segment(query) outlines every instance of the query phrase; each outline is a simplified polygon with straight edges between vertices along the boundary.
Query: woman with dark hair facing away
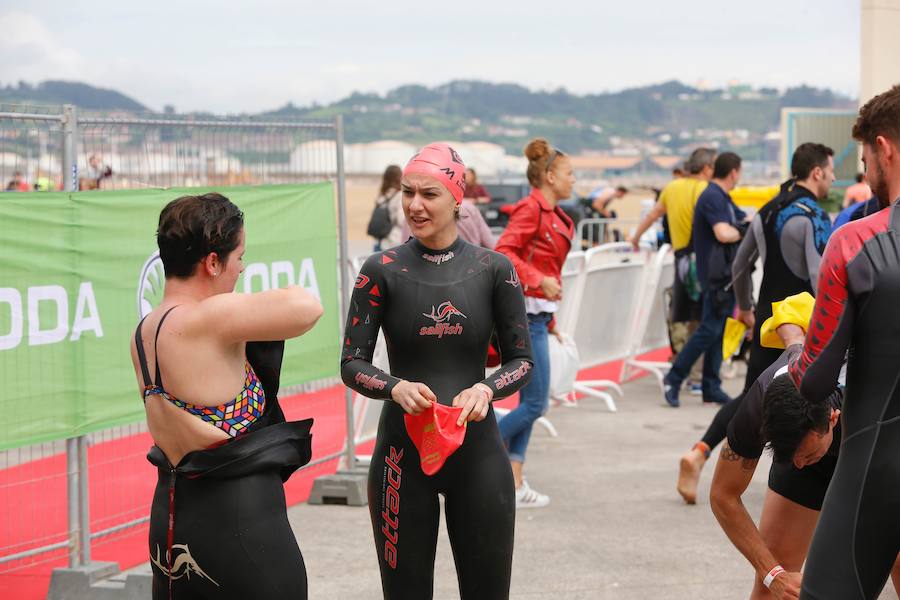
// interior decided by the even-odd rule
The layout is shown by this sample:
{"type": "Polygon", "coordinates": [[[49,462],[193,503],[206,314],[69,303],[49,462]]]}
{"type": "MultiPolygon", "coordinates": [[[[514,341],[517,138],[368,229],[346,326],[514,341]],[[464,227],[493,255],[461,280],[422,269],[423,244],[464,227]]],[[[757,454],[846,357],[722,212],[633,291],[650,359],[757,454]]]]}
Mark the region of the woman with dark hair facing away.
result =
{"type": "Polygon", "coordinates": [[[357,277],[346,325],[341,370],[345,385],[368,397],[385,400],[369,472],[368,498],[385,599],[432,599],[434,567],[440,509],[438,494],[444,494],[446,519],[462,600],[506,600],[509,596],[515,517],[514,485],[491,402],[515,393],[528,379],[532,364],[522,290],[510,261],[502,255],[470,244],[458,237],[457,220],[464,189],[462,159],[448,144],[427,145],[407,163],[402,180],[403,209],[414,237],[401,246],[370,256],[357,277]],[[485,364],[492,333],[496,332],[503,361],[500,370],[485,378],[485,364]],[[372,357],[379,330],[383,330],[390,363],[390,374],[373,366],[372,357]]]}
{"type": "Polygon", "coordinates": [[[162,303],[139,322],[131,348],[132,360],[145,405],[148,427],[154,442],[147,459],[158,468],[158,482],[152,503],[150,526],[150,557],[153,568],[153,598],[277,599],[306,597],[306,575],[303,559],[287,519],[282,482],[310,459],[310,420],[286,423],[276,398],[284,339],[301,335],[312,328],[323,312],[319,300],[298,286],[252,294],[233,293],[242,268],[245,239],[242,212],[222,194],[210,193],[200,196],[183,196],[169,203],[160,213],[157,240],[166,278],[162,303]]]}
{"type": "Polygon", "coordinates": [[[550,370],[548,332],[555,332],[554,314],[562,297],[561,270],[574,233],[573,222],[557,204],[571,196],[575,180],[570,160],[563,152],[550,146],[546,139],[536,138],[527,145],[524,152],[528,160],[527,177],[533,188],[531,194],[518,202],[514,208],[507,226],[497,243],[496,250],[506,255],[515,267],[525,295],[529,331],[534,354],[535,368],[531,380],[521,391],[519,406],[500,420],[500,431],[507,446],[516,486],[516,502],[518,508],[541,507],[549,504],[549,497],[530,488],[522,475],[524,459],[534,422],[546,411],[549,401],[550,370]]]}
{"type": "Polygon", "coordinates": [[[402,175],[402,169],[396,165],[389,165],[384,172],[376,201],[376,207],[382,207],[383,214],[388,218],[382,223],[387,233],[381,238],[376,238],[375,251],[394,247],[403,242],[403,228],[405,221],[400,193],[400,182],[402,175]],[[387,230],[388,220],[391,225],[387,230]]]}

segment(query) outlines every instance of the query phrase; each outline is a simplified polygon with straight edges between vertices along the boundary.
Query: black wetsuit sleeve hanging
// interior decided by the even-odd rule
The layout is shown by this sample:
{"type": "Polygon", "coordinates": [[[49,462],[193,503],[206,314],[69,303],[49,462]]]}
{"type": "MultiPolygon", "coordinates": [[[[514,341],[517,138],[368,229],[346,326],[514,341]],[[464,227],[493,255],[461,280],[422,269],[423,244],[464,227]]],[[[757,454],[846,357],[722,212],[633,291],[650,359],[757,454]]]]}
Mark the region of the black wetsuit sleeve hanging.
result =
{"type": "Polygon", "coordinates": [[[506,256],[500,255],[494,266],[494,283],[493,306],[495,329],[498,335],[501,359],[501,367],[481,382],[492,389],[495,398],[506,398],[523,387],[529,379],[533,363],[524,298],[515,268],[506,256]]]}
{"type": "Polygon", "coordinates": [[[388,291],[384,269],[374,257],[370,257],[362,267],[355,283],[349,307],[342,350],[341,369],[342,380],[348,387],[361,394],[376,399],[391,399],[392,388],[401,380],[374,366],[372,361],[379,331],[383,320],[388,291]]]}
{"type": "Polygon", "coordinates": [[[280,385],[280,374],[284,351],[284,340],[278,341],[259,341],[247,342],[245,350],[246,358],[262,384],[265,394],[266,401],[261,426],[284,422],[285,418],[277,397],[280,385]]]}

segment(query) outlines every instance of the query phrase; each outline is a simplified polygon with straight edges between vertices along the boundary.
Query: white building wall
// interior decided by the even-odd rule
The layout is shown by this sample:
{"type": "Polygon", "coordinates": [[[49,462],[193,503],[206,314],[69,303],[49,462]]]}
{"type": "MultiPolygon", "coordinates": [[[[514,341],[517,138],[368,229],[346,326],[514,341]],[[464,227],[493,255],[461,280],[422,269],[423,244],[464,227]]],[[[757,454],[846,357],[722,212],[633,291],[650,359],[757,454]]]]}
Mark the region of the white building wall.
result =
{"type": "Polygon", "coordinates": [[[897,36],[900,31],[900,0],[861,0],[861,39],[860,104],[900,83],[900,52],[897,48],[897,36]]]}

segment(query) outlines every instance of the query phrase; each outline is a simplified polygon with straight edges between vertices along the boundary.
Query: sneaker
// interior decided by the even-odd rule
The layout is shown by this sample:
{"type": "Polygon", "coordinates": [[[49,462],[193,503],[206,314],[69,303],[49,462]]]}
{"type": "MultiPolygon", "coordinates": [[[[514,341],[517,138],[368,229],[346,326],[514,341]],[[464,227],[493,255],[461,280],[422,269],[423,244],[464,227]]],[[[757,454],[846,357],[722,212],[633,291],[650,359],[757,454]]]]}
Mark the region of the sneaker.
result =
{"type": "Polygon", "coordinates": [[[516,509],[529,508],[539,508],[547,506],[550,502],[549,496],[537,492],[530,487],[527,482],[523,480],[521,487],[516,490],[516,509]]]}
{"type": "Polygon", "coordinates": [[[727,394],[720,390],[716,393],[709,396],[703,397],[703,403],[712,403],[722,405],[726,404],[732,401],[732,398],[727,395],[727,394]]]}
{"type": "Polygon", "coordinates": [[[691,383],[689,387],[690,387],[690,394],[694,396],[702,396],[702,384],[698,383],[691,383]]]}
{"type": "Polygon", "coordinates": [[[664,381],[664,398],[668,405],[672,407],[680,407],[679,395],[679,391],[678,386],[676,386],[664,381]]]}

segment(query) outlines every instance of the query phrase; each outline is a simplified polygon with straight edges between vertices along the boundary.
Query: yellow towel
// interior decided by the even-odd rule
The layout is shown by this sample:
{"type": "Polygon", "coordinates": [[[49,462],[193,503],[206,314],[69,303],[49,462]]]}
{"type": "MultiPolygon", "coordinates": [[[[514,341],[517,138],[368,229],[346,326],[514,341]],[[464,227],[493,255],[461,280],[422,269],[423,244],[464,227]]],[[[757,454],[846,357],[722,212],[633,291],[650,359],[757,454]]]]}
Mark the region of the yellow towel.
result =
{"type": "Polygon", "coordinates": [[[799,326],[806,332],[809,326],[814,306],[815,300],[813,296],[807,292],[790,296],[779,302],[772,303],[773,316],[766,320],[763,324],[760,331],[760,342],[762,346],[772,348],[785,348],[783,343],[775,331],[782,325],[790,323],[799,326]]]}

